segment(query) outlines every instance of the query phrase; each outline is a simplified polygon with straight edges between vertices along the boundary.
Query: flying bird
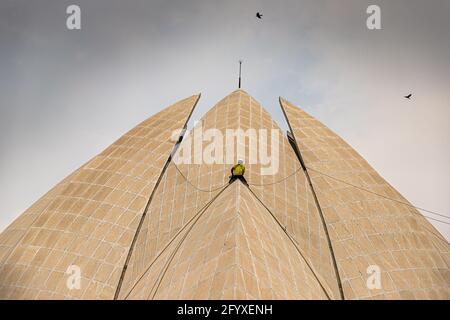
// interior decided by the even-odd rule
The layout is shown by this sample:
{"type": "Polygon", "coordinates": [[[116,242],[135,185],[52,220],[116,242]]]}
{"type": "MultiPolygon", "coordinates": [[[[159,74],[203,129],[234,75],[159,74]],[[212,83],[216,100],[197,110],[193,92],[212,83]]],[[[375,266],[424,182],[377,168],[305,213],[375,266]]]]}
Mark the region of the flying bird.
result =
{"type": "Polygon", "coordinates": [[[409,99],[410,99],[412,95],[411,93],[405,96],[403,97],[409,99]]]}
{"type": "Polygon", "coordinates": [[[256,16],[258,19],[262,19],[263,16],[264,15],[259,12],[258,13],[257,11],[256,16]]]}

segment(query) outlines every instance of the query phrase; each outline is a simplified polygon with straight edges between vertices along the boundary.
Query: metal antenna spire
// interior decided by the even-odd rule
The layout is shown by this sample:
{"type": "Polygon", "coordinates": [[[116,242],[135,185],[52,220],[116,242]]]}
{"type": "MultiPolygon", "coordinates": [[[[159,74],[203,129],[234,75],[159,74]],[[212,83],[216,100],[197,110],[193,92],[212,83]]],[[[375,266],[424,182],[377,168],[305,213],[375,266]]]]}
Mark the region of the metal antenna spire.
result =
{"type": "Polygon", "coordinates": [[[238,87],[240,90],[241,86],[241,70],[242,60],[239,60],[239,82],[238,87]]]}

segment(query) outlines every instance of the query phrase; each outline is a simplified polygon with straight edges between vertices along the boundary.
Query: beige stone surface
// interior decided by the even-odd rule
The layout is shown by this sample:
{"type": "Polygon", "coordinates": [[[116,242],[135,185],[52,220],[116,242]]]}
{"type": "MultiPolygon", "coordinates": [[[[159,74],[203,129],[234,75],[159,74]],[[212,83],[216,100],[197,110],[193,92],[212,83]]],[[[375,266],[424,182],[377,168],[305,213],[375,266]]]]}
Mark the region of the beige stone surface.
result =
{"type": "Polygon", "coordinates": [[[175,144],[170,138],[173,131],[184,127],[199,97],[195,95],[170,106],[137,126],[124,135],[104,151],[72,174],[39,200],[7,228],[0,236],[0,299],[58,299],[62,298],[101,299],[112,299],[121,273],[126,256],[144,208],[159,176],[175,144]],[[70,265],[76,265],[81,268],[81,290],[69,290],[66,284],[69,275],[64,274],[70,265]]]}
{"type": "Polygon", "coordinates": [[[223,189],[204,210],[200,210],[195,217],[164,249],[162,253],[148,266],[139,280],[123,297],[130,299],[327,299],[326,294],[293,242],[270,213],[241,181],[236,181],[223,189]]]}
{"type": "Polygon", "coordinates": [[[223,186],[224,182],[219,186],[215,186],[211,189],[218,189],[209,193],[209,189],[199,189],[202,184],[198,181],[205,176],[201,174],[197,165],[190,169],[190,173],[186,176],[192,180],[187,180],[183,177],[172,162],[168,167],[155,194],[149,207],[130,259],[118,297],[122,298],[142,275],[145,270],[175,236],[177,236],[183,229],[194,217],[198,210],[200,210],[223,186]]]}
{"type": "MultiPolygon", "coordinates": [[[[246,177],[254,193],[276,217],[294,240],[300,249],[303,255],[320,279],[330,298],[339,299],[338,286],[322,224],[304,175],[299,163],[286,138],[270,116],[255,99],[242,90],[236,90],[216,104],[199,122],[195,128],[202,127],[204,132],[209,129],[217,129],[224,135],[227,129],[241,129],[244,134],[247,129],[264,129],[275,130],[279,140],[279,169],[274,175],[261,175],[261,164],[253,164],[246,162],[246,177]]],[[[127,269],[119,297],[122,298],[139,279],[154,259],[174,236],[219,190],[228,180],[231,164],[178,164],[178,170],[172,162],[166,172],[150,206],[127,269]]],[[[243,159],[248,159],[252,146],[248,138],[242,141],[244,151],[243,159]]],[[[205,150],[210,142],[204,141],[201,148],[205,150]]],[[[195,148],[191,147],[191,156],[195,154],[195,148]]],[[[190,139],[185,139],[182,144],[189,143],[190,139]]],[[[238,159],[236,148],[234,162],[238,159]]],[[[272,154],[269,143],[268,155],[272,154]]],[[[192,131],[188,137],[194,139],[192,131]]]]}
{"type": "Polygon", "coordinates": [[[281,106],[285,113],[309,173],[325,218],[336,257],[346,299],[450,299],[449,244],[427,220],[403,197],[378,174],[360,155],[338,136],[317,120],[284,99],[280,99],[281,106]],[[366,284],[368,277],[367,268],[372,265],[380,266],[382,288],[369,290],[366,284]]]}

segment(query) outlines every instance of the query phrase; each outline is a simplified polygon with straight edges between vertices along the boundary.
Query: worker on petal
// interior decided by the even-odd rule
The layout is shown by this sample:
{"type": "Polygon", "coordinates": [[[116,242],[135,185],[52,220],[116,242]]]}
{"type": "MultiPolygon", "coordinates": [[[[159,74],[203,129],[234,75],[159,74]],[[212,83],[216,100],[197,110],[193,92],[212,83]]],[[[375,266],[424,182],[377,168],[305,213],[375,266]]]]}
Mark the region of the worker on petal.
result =
{"type": "Polygon", "coordinates": [[[245,167],[243,163],[243,160],[239,159],[236,165],[235,165],[231,168],[231,172],[232,176],[243,176],[245,172],[245,167]]]}
{"type": "Polygon", "coordinates": [[[238,178],[243,182],[246,184],[247,184],[247,182],[244,177],[245,170],[245,166],[243,162],[243,160],[239,159],[236,165],[235,165],[231,168],[231,172],[230,183],[231,183],[238,178]]]}

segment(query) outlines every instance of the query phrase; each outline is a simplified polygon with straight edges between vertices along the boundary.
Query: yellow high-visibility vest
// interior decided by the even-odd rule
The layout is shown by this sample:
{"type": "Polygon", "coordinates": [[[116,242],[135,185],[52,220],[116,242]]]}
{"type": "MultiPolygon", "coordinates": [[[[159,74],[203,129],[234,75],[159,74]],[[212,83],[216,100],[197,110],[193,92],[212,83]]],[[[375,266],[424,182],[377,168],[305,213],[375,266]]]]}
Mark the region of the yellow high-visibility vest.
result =
{"type": "Polygon", "coordinates": [[[242,164],[238,164],[234,166],[233,165],[233,169],[232,172],[234,176],[240,176],[244,175],[245,171],[245,166],[242,164]]]}

